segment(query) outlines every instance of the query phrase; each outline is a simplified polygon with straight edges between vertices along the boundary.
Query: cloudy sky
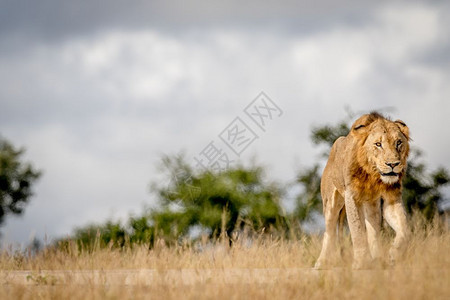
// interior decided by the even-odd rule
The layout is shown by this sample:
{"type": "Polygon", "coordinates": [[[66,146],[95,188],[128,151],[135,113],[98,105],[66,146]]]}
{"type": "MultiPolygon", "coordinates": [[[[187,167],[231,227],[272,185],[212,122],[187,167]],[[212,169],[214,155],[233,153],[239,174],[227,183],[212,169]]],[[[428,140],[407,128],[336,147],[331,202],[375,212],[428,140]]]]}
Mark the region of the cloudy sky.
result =
{"type": "Polygon", "coordinates": [[[432,167],[449,166],[450,60],[450,5],[444,1],[403,2],[371,1],[246,1],[64,1],[1,0],[0,5],[0,135],[15,144],[27,148],[26,158],[43,171],[43,176],[35,187],[35,194],[22,217],[8,217],[3,231],[3,242],[26,243],[31,236],[50,239],[70,234],[74,227],[140,213],[143,207],[155,204],[155,199],[149,192],[149,183],[158,179],[157,165],[162,154],[174,154],[184,150],[190,160],[197,155],[212,141],[226,151],[226,147],[218,136],[238,116],[259,136],[240,156],[244,162],[254,156],[268,168],[268,178],[284,182],[292,181],[297,171],[317,160],[319,150],[308,141],[311,126],[346,118],[345,106],[359,113],[381,108],[395,119],[403,119],[411,129],[414,145],[424,150],[426,162],[432,167]],[[263,91],[283,112],[274,116],[263,132],[243,111],[263,91]]]}

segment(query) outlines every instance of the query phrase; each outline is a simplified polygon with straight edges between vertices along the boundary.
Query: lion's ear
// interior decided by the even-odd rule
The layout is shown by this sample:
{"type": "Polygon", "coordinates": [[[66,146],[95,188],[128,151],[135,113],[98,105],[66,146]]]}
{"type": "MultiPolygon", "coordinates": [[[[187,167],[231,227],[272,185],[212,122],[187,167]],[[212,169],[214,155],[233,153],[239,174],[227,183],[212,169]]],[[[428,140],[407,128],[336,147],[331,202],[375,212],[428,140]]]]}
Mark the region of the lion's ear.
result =
{"type": "Polygon", "coordinates": [[[394,123],[398,126],[400,130],[407,139],[410,140],[409,129],[407,125],[402,121],[400,120],[396,120],[394,123]]]}
{"type": "Polygon", "coordinates": [[[364,115],[362,116],[354,122],[351,128],[352,131],[356,131],[360,130],[369,125],[368,120],[368,115],[364,115]]]}
{"type": "Polygon", "coordinates": [[[382,116],[376,112],[371,112],[373,113],[363,115],[358,119],[355,121],[351,128],[352,131],[363,131],[361,130],[368,126],[376,120],[382,118],[382,116]]]}

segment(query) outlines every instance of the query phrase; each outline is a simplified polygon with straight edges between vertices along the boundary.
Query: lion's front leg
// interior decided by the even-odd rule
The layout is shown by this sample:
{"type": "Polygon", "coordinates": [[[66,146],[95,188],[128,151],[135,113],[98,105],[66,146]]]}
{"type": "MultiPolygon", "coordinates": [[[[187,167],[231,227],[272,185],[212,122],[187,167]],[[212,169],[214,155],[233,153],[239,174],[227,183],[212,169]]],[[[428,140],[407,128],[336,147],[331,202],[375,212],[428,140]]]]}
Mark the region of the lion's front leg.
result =
{"type": "Polygon", "coordinates": [[[401,202],[401,197],[393,201],[389,199],[384,199],[386,200],[383,209],[383,213],[384,217],[388,223],[394,230],[396,234],[393,244],[389,252],[389,257],[392,264],[401,257],[405,251],[406,247],[406,243],[409,237],[410,233],[407,223],[406,214],[405,210],[401,202]]]}
{"type": "Polygon", "coordinates": [[[351,235],[352,242],[354,255],[353,268],[358,269],[364,268],[370,264],[371,260],[369,252],[366,231],[364,221],[364,215],[363,211],[362,206],[357,204],[351,191],[346,191],[345,196],[345,204],[347,216],[348,223],[351,235]]]}

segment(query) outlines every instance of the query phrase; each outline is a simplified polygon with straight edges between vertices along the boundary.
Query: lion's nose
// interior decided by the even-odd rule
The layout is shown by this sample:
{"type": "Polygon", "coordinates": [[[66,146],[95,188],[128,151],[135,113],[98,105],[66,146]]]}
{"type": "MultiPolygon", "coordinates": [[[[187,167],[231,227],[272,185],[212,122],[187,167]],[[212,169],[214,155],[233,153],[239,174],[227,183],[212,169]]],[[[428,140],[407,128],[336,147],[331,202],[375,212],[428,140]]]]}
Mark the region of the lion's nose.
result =
{"type": "Polygon", "coordinates": [[[397,162],[393,163],[387,163],[385,164],[391,167],[393,169],[400,164],[400,162],[397,162]]]}

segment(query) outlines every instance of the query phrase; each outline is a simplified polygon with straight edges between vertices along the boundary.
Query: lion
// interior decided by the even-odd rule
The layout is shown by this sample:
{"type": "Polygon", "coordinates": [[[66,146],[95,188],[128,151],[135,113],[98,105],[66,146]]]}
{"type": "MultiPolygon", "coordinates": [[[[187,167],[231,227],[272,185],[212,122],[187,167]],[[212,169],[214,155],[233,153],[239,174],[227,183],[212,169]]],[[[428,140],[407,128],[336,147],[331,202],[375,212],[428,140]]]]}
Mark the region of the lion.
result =
{"type": "Polygon", "coordinates": [[[324,235],[321,253],[315,265],[316,269],[324,268],[330,265],[332,257],[335,253],[336,240],[342,235],[342,226],[346,213],[353,247],[353,268],[358,269],[370,267],[374,262],[381,260],[380,246],[381,214],[395,232],[395,238],[389,253],[390,262],[394,263],[403,254],[409,235],[405,210],[402,203],[402,178],[406,171],[410,137],[407,125],[401,120],[391,121],[375,111],[362,116],[354,122],[348,135],[337,139],[332,146],[321,180],[321,192],[326,229],[324,235]],[[381,210],[381,198],[384,204],[381,210]]]}

